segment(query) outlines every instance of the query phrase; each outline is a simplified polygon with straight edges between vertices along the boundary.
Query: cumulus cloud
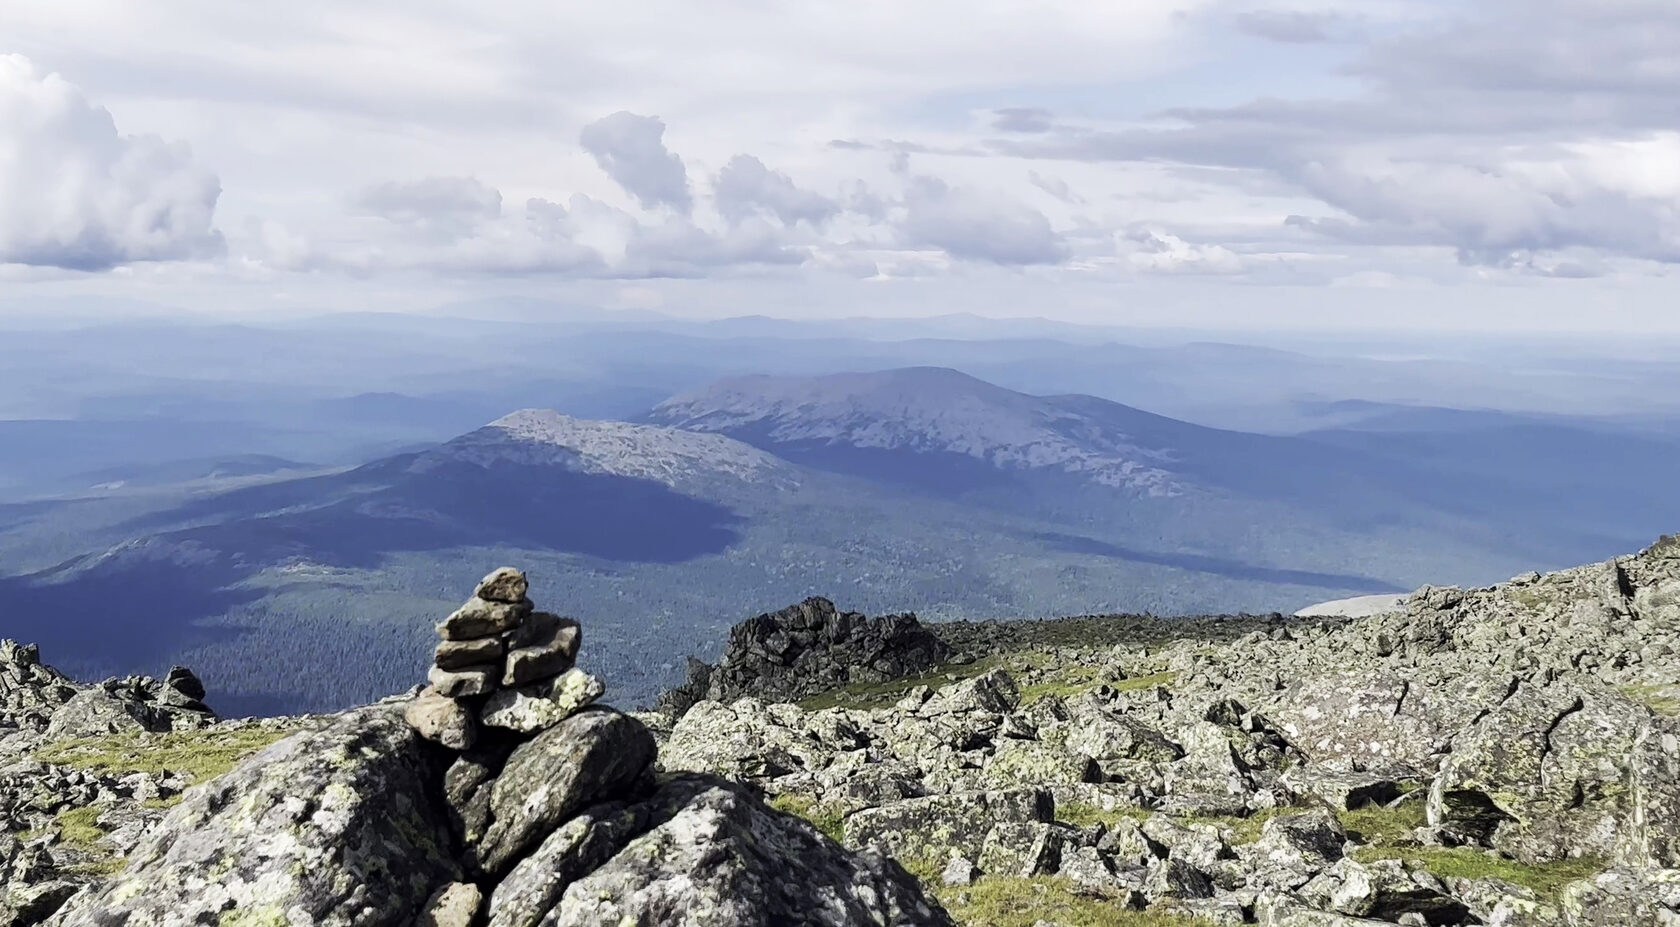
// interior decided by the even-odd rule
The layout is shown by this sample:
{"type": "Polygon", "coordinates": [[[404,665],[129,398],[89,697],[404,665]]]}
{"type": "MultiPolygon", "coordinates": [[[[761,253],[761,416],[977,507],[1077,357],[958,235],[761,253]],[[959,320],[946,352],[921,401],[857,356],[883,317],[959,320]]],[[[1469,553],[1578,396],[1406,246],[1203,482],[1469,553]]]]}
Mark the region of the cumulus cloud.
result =
{"type": "Polygon", "coordinates": [[[580,134],[581,145],[611,179],[648,209],[666,206],[683,215],[688,215],[693,207],[685,165],[682,160],[665,146],[663,139],[666,126],[660,118],[620,111],[585,125],[580,134]]]}
{"type": "Polygon", "coordinates": [[[910,180],[904,201],[905,217],[901,228],[912,245],[929,245],[942,249],[954,258],[1012,265],[1055,263],[1067,259],[1068,248],[1043,214],[1019,202],[948,185],[933,177],[915,177],[910,180]]]}
{"type": "Polygon", "coordinates": [[[803,222],[813,226],[820,226],[839,213],[839,205],[829,198],[800,188],[785,174],[768,169],[758,158],[740,153],[731,159],[720,172],[714,185],[714,203],[720,214],[736,223],[753,215],[772,214],[787,226],[803,222]]]}
{"type": "Polygon", "coordinates": [[[1132,247],[1127,259],[1134,268],[1150,272],[1225,275],[1242,273],[1245,269],[1244,260],[1229,248],[1216,244],[1193,244],[1175,235],[1154,229],[1139,229],[1123,237],[1124,243],[1132,247]]]}
{"type": "Polygon", "coordinates": [[[0,262],[90,271],[105,270],[125,263],[203,258],[221,253],[224,241],[211,224],[221,189],[216,175],[195,163],[188,147],[151,136],[120,135],[110,112],[91,103],[80,90],[55,74],[42,74],[22,56],[0,54],[0,262]]]}
{"type": "Polygon", "coordinates": [[[410,181],[389,181],[365,188],[353,197],[353,206],[364,214],[379,217],[395,223],[451,233],[460,233],[501,216],[502,198],[500,192],[471,177],[433,177],[410,181]]]}

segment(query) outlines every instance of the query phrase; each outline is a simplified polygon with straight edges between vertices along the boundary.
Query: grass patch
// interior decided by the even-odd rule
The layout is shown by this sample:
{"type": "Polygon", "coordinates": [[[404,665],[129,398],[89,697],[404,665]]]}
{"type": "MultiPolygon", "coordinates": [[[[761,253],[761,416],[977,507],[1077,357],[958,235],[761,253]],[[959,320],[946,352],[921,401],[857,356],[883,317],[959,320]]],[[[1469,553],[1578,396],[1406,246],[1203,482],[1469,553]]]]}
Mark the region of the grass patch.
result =
{"type": "Polygon", "coordinates": [[[1344,829],[1364,843],[1379,846],[1393,845],[1408,840],[1413,830],[1426,825],[1426,802],[1412,799],[1392,808],[1381,806],[1368,806],[1355,810],[1339,810],[1337,815],[1344,829]]]}
{"type": "Polygon", "coordinates": [[[1644,686],[1626,686],[1619,688],[1622,694],[1645,705],[1657,714],[1671,717],[1680,716],[1680,685],[1646,685],[1644,686]]]}
{"type": "Polygon", "coordinates": [[[1042,921],[1073,927],[1203,927],[1207,921],[1162,912],[1127,909],[1109,900],[1078,894],[1070,881],[1054,877],[983,877],[970,886],[943,886],[936,876],[924,881],[958,923],[972,927],[1029,927],[1042,921]]]}
{"type": "Polygon", "coordinates": [[[837,843],[844,843],[844,818],[836,811],[821,809],[815,800],[809,797],[792,793],[784,793],[773,798],[770,802],[771,807],[806,820],[831,839],[837,843]]]}
{"type": "Polygon", "coordinates": [[[889,707],[918,686],[924,685],[936,690],[956,682],[976,677],[1006,664],[1001,657],[994,656],[964,664],[946,664],[924,675],[876,683],[853,683],[797,701],[797,706],[809,712],[833,708],[868,710],[889,707]]]}
{"type": "Polygon", "coordinates": [[[1498,878],[1529,888],[1544,898],[1555,899],[1565,885],[1596,875],[1605,869],[1604,861],[1593,856],[1539,864],[1528,864],[1500,857],[1485,851],[1468,848],[1444,848],[1428,847],[1410,848],[1370,846],[1359,848],[1354,857],[1362,862],[1384,859],[1415,860],[1438,878],[1498,878]]]}
{"type": "Polygon", "coordinates": [[[1090,804],[1081,802],[1070,802],[1056,805],[1056,821],[1079,827],[1089,827],[1098,824],[1111,827],[1124,819],[1140,823],[1152,817],[1154,813],[1147,809],[1135,807],[1121,807],[1108,812],[1090,804]]]}
{"type": "Polygon", "coordinates": [[[99,809],[92,806],[84,806],[64,810],[57,815],[55,822],[58,828],[60,839],[70,846],[86,851],[96,851],[98,842],[107,833],[98,823],[99,809]]]}
{"type": "Polygon", "coordinates": [[[1259,839],[1266,823],[1277,816],[1300,813],[1310,809],[1290,806],[1281,806],[1257,811],[1247,816],[1215,816],[1189,815],[1173,819],[1182,825],[1211,825],[1228,834],[1228,842],[1234,846],[1251,843],[1259,839]]]}
{"type": "Polygon", "coordinates": [[[149,734],[125,733],[66,740],[44,746],[35,752],[35,758],[42,762],[121,776],[139,772],[154,774],[170,772],[182,775],[195,784],[228,772],[242,758],[290,734],[286,729],[246,727],[228,730],[187,731],[149,734]]]}
{"type": "Polygon", "coordinates": [[[1049,679],[1021,686],[1021,704],[1025,706],[1048,696],[1055,696],[1061,698],[1070,698],[1094,688],[1099,684],[1097,678],[1101,668],[1094,666],[1076,666],[1054,674],[1049,679]]]}

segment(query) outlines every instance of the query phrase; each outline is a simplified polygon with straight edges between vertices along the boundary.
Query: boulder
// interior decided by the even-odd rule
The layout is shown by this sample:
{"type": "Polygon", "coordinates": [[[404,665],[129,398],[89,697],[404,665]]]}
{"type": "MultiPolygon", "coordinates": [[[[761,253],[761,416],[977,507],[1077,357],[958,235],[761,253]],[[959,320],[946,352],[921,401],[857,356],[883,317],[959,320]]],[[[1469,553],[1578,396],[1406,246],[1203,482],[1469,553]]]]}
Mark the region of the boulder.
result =
{"type": "Polygon", "coordinates": [[[652,827],[583,878],[572,883],[541,923],[555,927],[596,927],[603,924],[639,924],[675,927],[848,927],[860,925],[947,927],[951,919],[924,895],[920,885],[896,863],[873,855],[848,853],[805,822],[771,811],[739,785],[708,777],[684,775],[671,780],[643,805],[652,827]]]}
{"type": "Polygon", "coordinates": [[[502,685],[508,687],[521,686],[558,675],[571,668],[581,642],[581,628],[575,620],[535,611],[512,636],[511,647],[506,654],[502,685]]]}
{"type": "Polygon", "coordinates": [[[421,737],[455,751],[466,751],[475,744],[478,736],[478,723],[472,712],[457,700],[445,697],[429,687],[407,705],[403,712],[404,719],[421,737]]]}
{"type": "Polygon", "coordinates": [[[441,789],[442,768],[394,706],[377,706],[345,714],[270,746],[209,783],[189,790],[158,828],[135,848],[123,869],[104,884],[73,899],[59,915],[62,927],[169,927],[189,923],[297,923],[405,927],[418,917],[435,888],[458,875],[441,804],[429,797],[441,789]]]}
{"type": "Polygon", "coordinates": [[[570,717],[595,701],[604,693],[604,686],[598,678],[573,668],[556,677],[516,689],[502,689],[494,693],[484,704],[481,719],[485,726],[529,734],[544,730],[570,717]]]}
{"type": "Polygon", "coordinates": [[[439,695],[449,698],[461,698],[487,694],[495,689],[500,673],[499,665],[488,664],[466,667],[451,671],[435,665],[428,671],[428,683],[439,695]]]}
{"type": "Polygon", "coordinates": [[[1013,790],[930,795],[859,811],[846,819],[846,841],[851,846],[869,849],[903,860],[944,860],[954,852],[975,860],[995,825],[1010,823],[1050,823],[1054,818],[1054,804],[1048,792],[1036,789],[1013,790]]]}
{"type": "Polygon", "coordinates": [[[482,839],[468,847],[469,860],[481,871],[501,875],[576,812],[600,801],[633,795],[653,761],[658,748],[645,726],[610,708],[589,708],[570,716],[514,749],[494,780],[486,786],[490,789],[489,822],[482,839]]]}
{"type": "Polygon", "coordinates": [[[463,640],[444,640],[435,647],[433,664],[442,670],[461,670],[476,666],[493,665],[503,657],[505,650],[504,641],[499,637],[492,636],[463,640]]]}

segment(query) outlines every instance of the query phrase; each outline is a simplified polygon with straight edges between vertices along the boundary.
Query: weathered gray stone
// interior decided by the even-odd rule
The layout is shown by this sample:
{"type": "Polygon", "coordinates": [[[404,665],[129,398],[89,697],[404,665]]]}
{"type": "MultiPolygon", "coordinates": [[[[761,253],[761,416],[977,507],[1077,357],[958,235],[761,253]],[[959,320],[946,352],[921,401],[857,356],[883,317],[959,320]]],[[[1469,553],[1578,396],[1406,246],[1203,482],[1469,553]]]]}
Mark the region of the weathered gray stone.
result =
{"type": "Polygon", "coordinates": [[[847,845],[874,850],[901,860],[946,859],[953,852],[975,859],[980,855],[985,839],[995,825],[1002,823],[1050,823],[1054,817],[1053,799],[1044,790],[1012,790],[1006,791],[932,795],[859,811],[846,820],[847,845]]]}
{"type": "Polygon", "coordinates": [[[572,884],[544,923],[553,927],[597,927],[604,924],[639,924],[675,927],[847,927],[858,925],[947,927],[951,919],[924,896],[921,887],[895,863],[867,854],[849,854],[802,821],[771,812],[737,784],[704,777],[681,776],[664,786],[646,805],[649,819],[659,822],[590,874],[572,884]]]}
{"type": "Polygon", "coordinates": [[[461,668],[457,670],[447,670],[434,665],[428,672],[428,683],[440,695],[447,698],[461,698],[487,694],[495,690],[500,667],[493,664],[461,668]]]}
{"type": "Polygon", "coordinates": [[[511,603],[494,602],[475,597],[436,626],[439,635],[447,640],[469,640],[495,636],[515,629],[533,609],[529,602],[511,603]]]}
{"type": "Polygon", "coordinates": [[[494,636],[463,640],[446,640],[439,643],[434,652],[434,665],[445,670],[459,670],[481,665],[492,665],[503,657],[505,650],[502,638],[494,636]]]}
{"type": "Polygon", "coordinates": [[[158,829],[133,851],[124,869],[101,886],[72,900],[59,917],[64,927],[166,927],[194,923],[310,923],[320,925],[409,925],[419,914],[435,887],[456,877],[448,833],[439,803],[428,798],[441,788],[441,768],[394,706],[378,706],[339,716],[319,728],[287,738],[242,762],[230,773],[189,791],[158,829]]]}
{"type": "Polygon", "coordinates": [[[471,711],[455,699],[447,698],[428,688],[406,706],[403,713],[404,720],[422,737],[452,750],[463,751],[471,748],[476,742],[478,735],[478,724],[471,711]]]}
{"type": "Polygon", "coordinates": [[[427,903],[415,927],[471,927],[482,905],[482,893],[478,887],[470,883],[453,882],[437,890],[427,903]]]}
{"type": "Polygon", "coordinates": [[[574,668],[555,678],[517,689],[500,689],[485,702],[481,719],[486,726],[530,734],[552,727],[591,704],[604,693],[604,686],[598,678],[574,668]]]}
{"type": "Polygon", "coordinates": [[[503,873],[578,810],[604,800],[631,795],[653,762],[657,749],[652,737],[640,723],[610,708],[590,708],[572,715],[515,748],[491,785],[490,822],[481,840],[468,848],[470,860],[479,868],[493,874],[503,873]]]}
{"type": "Polygon", "coordinates": [[[528,592],[528,581],[524,573],[512,567],[500,567],[484,577],[476,587],[474,597],[491,602],[507,604],[519,604],[524,603],[528,592]]]}
{"type": "Polygon", "coordinates": [[[516,644],[507,651],[502,685],[509,687],[521,686],[557,675],[571,668],[581,642],[581,628],[575,620],[536,611],[528,618],[515,637],[516,644]]]}
{"type": "Polygon", "coordinates": [[[1060,865],[1063,839],[1061,831],[1053,824],[1026,822],[1002,822],[994,825],[986,835],[978,859],[979,868],[989,875],[1029,877],[1054,873],[1060,865]]]}

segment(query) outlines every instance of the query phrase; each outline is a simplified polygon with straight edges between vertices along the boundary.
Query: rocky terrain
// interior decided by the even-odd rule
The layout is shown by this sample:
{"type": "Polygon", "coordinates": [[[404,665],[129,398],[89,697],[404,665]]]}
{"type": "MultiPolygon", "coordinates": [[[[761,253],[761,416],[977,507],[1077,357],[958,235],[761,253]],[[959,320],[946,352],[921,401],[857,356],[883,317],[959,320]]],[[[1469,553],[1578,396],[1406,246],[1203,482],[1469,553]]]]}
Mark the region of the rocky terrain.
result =
{"type": "Polygon", "coordinates": [[[923,877],[959,919],[978,924],[1212,923],[1350,927],[1363,924],[1628,925],[1680,922],[1680,541],[1671,537],[1637,556],[1481,589],[1424,588],[1394,610],[1363,618],[1100,619],[936,627],[961,657],[923,679],[888,685],[856,685],[796,704],[745,698],[694,703],[670,725],[660,752],[664,769],[710,772],[749,782],[853,847],[887,853],[923,877]]]}
{"type": "Polygon", "coordinates": [[[717,666],[697,665],[655,713],[625,714],[598,703],[603,687],[578,665],[583,628],[531,604],[524,575],[500,569],[442,624],[427,687],[339,715],[258,722],[215,722],[185,671],[83,687],[44,667],[31,647],[0,646],[0,925],[155,925],[968,924],[995,927],[1234,924],[1310,927],[1374,925],[1678,925],[1680,914],[1680,539],[1666,539],[1638,555],[1481,589],[1423,588],[1394,608],[1359,618],[1258,616],[1170,619],[1130,616],[924,626],[908,615],[869,619],[816,599],[738,625],[717,666]]]}

